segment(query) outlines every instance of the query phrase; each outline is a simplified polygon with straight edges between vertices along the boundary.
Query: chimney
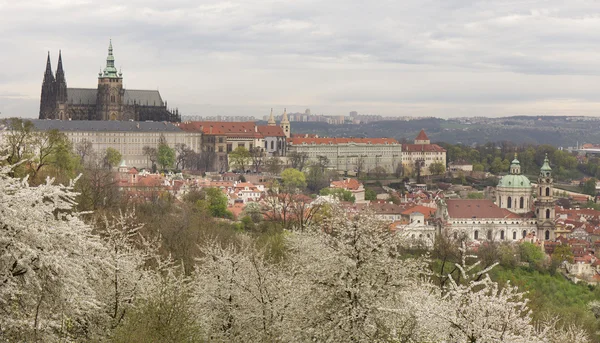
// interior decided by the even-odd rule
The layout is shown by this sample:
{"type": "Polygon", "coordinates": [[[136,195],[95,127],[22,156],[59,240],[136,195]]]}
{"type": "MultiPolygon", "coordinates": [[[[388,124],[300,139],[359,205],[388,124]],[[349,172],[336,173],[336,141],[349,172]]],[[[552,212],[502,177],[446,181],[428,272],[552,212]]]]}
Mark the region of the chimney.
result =
{"type": "Polygon", "coordinates": [[[213,129],[212,125],[210,125],[209,132],[211,135],[212,133],[212,127],[213,129]]]}

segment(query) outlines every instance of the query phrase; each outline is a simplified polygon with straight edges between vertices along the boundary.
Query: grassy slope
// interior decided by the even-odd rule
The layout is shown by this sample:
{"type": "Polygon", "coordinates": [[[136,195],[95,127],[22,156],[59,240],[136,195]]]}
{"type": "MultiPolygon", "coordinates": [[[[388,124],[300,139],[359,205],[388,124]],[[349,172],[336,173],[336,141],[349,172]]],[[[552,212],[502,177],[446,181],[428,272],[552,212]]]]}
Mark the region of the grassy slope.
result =
{"type": "MultiPolygon", "coordinates": [[[[510,280],[511,284],[518,286],[520,290],[528,292],[527,296],[530,300],[529,307],[533,310],[534,318],[538,319],[548,314],[558,314],[564,319],[565,323],[577,323],[584,326],[591,334],[596,333],[600,330],[600,323],[587,308],[587,303],[593,300],[600,300],[600,287],[594,287],[583,284],[574,284],[558,273],[552,275],[547,272],[541,272],[528,268],[507,269],[499,266],[492,270],[491,277],[502,284],[510,280]]],[[[600,335],[593,334],[593,342],[600,342],[600,335]]]]}

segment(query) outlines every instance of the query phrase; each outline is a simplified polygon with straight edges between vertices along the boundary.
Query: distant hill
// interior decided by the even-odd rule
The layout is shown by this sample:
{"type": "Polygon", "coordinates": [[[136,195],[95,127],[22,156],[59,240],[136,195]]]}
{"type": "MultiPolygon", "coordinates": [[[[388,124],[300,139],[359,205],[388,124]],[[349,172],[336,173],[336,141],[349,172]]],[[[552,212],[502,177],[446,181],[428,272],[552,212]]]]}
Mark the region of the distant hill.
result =
{"type": "Polygon", "coordinates": [[[434,142],[460,143],[469,145],[490,142],[510,141],[519,144],[548,144],[560,147],[574,146],[578,143],[600,143],[600,121],[584,119],[578,117],[530,116],[515,116],[503,118],[477,118],[470,122],[463,120],[433,118],[419,119],[407,121],[395,120],[375,122],[361,125],[331,125],[319,122],[292,122],[292,129],[293,133],[304,133],[317,134],[321,136],[344,137],[391,137],[400,141],[405,140],[412,141],[421,129],[425,129],[430,139],[434,142]]]}

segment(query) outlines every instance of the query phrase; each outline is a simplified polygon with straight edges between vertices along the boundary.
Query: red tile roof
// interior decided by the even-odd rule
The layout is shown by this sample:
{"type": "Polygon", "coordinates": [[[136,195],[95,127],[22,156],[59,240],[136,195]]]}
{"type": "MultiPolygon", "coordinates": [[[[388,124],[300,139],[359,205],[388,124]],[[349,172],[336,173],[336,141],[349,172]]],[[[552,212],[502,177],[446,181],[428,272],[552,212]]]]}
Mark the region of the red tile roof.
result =
{"type": "Polygon", "coordinates": [[[433,208],[424,206],[416,205],[418,206],[414,206],[407,209],[402,212],[402,215],[409,215],[415,212],[418,212],[422,214],[427,218],[432,217],[435,213],[437,208],[433,208]]]}
{"type": "Polygon", "coordinates": [[[361,185],[361,184],[357,179],[350,178],[343,180],[339,181],[335,181],[331,182],[330,187],[335,188],[340,188],[350,190],[358,190],[361,185]]]}
{"type": "Polygon", "coordinates": [[[446,152],[446,150],[438,145],[436,144],[402,144],[402,151],[405,152],[421,152],[419,151],[428,152],[446,152]]]}
{"type": "Polygon", "coordinates": [[[258,132],[263,135],[261,136],[268,137],[285,137],[285,134],[283,130],[280,126],[272,126],[264,125],[262,126],[257,126],[258,130],[258,132]]]}
{"type": "Polygon", "coordinates": [[[295,137],[288,139],[289,143],[297,145],[304,144],[318,144],[322,145],[329,144],[345,144],[349,143],[366,144],[398,144],[397,140],[390,138],[345,138],[331,137],[325,138],[303,137],[295,137]]]}
{"type": "Polygon", "coordinates": [[[446,201],[447,203],[448,214],[452,218],[488,218],[492,219],[503,218],[520,218],[520,216],[498,206],[490,200],[450,199],[446,201]]]}
{"type": "Polygon", "coordinates": [[[429,140],[429,139],[424,130],[423,128],[417,136],[415,140],[429,140]]]}

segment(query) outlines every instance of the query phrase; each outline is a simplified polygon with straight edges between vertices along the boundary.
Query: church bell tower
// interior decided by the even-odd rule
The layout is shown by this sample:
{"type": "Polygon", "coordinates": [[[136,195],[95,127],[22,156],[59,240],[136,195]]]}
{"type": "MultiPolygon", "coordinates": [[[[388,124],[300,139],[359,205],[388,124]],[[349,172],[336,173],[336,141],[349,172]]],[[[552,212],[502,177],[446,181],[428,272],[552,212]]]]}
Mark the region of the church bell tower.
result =
{"type": "Polygon", "coordinates": [[[100,73],[98,78],[97,107],[96,120],[123,120],[122,115],[123,111],[122,109],[124,94],[122,73],[117,73],[115,66],[113,53],[112,42],[109,42],[108,54],[106,62],[106,68],[100,73]]]}
{"type": "Polygon", "coordinates": [[[280,126],[283,130],[286,137],[286,138],[290,138],[291,134],[290,129],[290,122],[288,118],[286,109],[284,109],[284,111],[281,122],[280,121],[280,126]]]}
{"type": "Polygon", "coordinates": [[[537,199],[535,203],[538,229],[538,239],[543,240],[551,240],[555,239],[555,226],[554,222],[555,216],[555,203],[553,193],[553,183],[552,170],[549,164],[549,160],[547,154],[546,154],[543,165],[540,170],[538,178],[536,194],[537,199]]]}

